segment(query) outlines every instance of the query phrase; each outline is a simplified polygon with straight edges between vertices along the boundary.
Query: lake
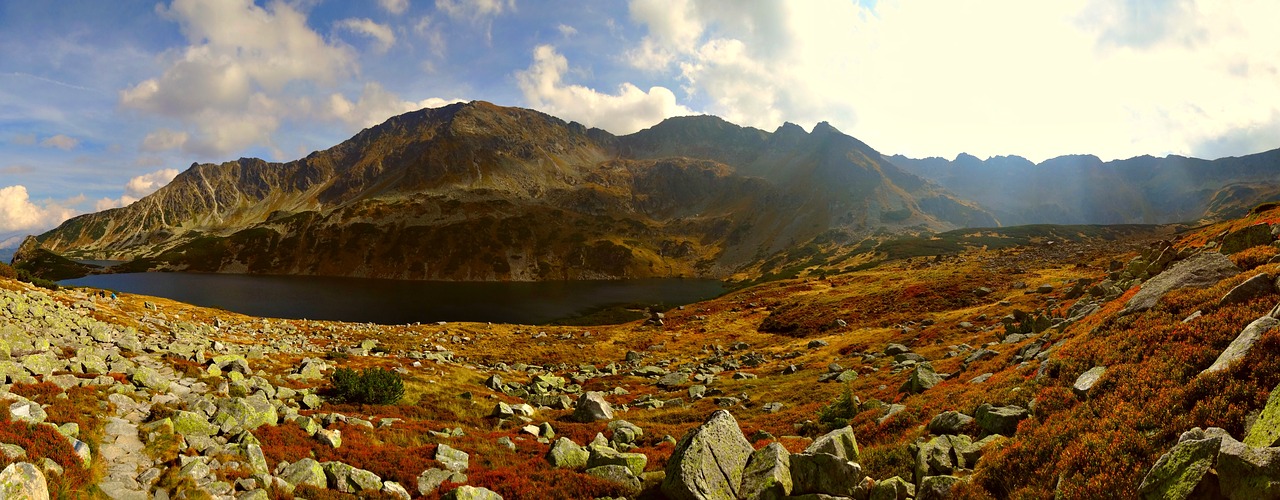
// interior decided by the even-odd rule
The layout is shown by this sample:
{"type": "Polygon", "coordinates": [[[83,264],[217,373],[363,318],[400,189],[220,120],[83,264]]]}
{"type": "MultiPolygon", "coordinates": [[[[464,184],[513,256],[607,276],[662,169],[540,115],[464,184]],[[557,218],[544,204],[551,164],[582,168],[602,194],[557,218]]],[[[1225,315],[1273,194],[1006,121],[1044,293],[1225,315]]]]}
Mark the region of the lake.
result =
{"type": "Polygon", "coordinates": [[[660,305],[671,307],[713,298],[726,292],[722,281],[702,279],[646,279],[603,281],[491,282],[438,282],[304,276],[280,276],[157,272],[95,275],[59,282],[63,285],[96,287],[121,292],[157,296],[202,306],[213,307],[259,317],[332,320],[386,324],[405,324],[417,322],[460,321],[537,324],[575,317],[622,304],[660,305]]]}

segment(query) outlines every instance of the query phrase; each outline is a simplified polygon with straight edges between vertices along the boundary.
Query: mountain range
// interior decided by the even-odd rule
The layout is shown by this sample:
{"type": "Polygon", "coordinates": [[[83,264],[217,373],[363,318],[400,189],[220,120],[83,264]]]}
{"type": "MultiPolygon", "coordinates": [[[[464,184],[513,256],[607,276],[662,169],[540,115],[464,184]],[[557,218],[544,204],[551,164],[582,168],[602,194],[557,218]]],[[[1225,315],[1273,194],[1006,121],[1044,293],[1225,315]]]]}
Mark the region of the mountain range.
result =
{"type": "Polygon", "coordinates": [[[76,217],[37,238],[44,248],[69,257],[131,261],[124,271],[175,270],[322,275],[441,280],[521,280],[662,277],[723,277],[741,267],[823,235],[854,241],[875,233],[925,232],[997,224],[989,213],[892,164],[872,148],[822,122],[810,132],[788,123],[771,133],[732,124],[712,116],[673,118],[634,134],[618,136],[530,110],[475,101],[398,115],[336,146],[284,164],[249,158],[218,164],[194,164],[165,187],[127,207],[76,217]]]}

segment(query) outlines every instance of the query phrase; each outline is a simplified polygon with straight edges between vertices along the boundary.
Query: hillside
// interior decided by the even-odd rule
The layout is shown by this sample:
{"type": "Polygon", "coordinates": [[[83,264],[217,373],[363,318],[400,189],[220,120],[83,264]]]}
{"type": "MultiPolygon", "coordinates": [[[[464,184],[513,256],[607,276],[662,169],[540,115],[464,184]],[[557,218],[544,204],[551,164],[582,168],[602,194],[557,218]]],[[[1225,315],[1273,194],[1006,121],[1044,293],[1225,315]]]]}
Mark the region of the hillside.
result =
{"type": "Polygon", "coordinates": [[[1061,156],[1037,164],[1018,156],[998,156],[983,160],[963,153],[953,160],[939,158],[911,159],[896,154],[888,160],[907,171],[935,181],[961,198],[972,201],[993,213],[1003,225],[1046,224],[1146,224],[1196,221],[1200,220],[1215,221],[1243,216],[1249,209],[1263,202],[1280,200],[1280,186],[1274,181],[1280,173],[1280,149],[1251,155],[1210,160],[1173,156],[1158,158],[1147,156],[1104,162],[1092,155],[1061,156]]]}
{"type": "Polygon", "coordinates": [[[995,225],[993,217],[924,180],[892,166],[875,150],[823,123],[809,133],[790,123],[772,133],[741,127],[707,116],[672,119],[623,138],[530,110],[473,102],[399,115],[334,147],[285,164],[246,158],[218,165],[195,164],[158,191],[129,206],[74,218],[37,238],[44,248],[69,257],[134,261],[121,269],[324,275],[443,280],[599,279],[678,276],[725,277],[738,268],[832,231],[857,238],[878,232],[933,231],[968,225],[995,225]]]}
{"type": "Polygon", "coordinates": [[[770,487],[780,494],[818,493],[851,498],[1177,498],[1193,489],[1220,498],[1267,498],[1280,477],[1266,460],[1277,455],[1280,330],[1273,328],[1280,262],[1272,228],[1280,223],[1280,208],[1268,204],[1238,219],[1168,235],[1157,229],[1012,228],[1003,238],[1026,238],[999,249],[966,246],[937,256],[891,259],[864,270],[819,269],[824,276],[771,282],[670,312],[658,320],[589,328],[470,323],[389,326],[249,317],[126,293],[115,300],[93,290],[44,291],[0,278],[0,328],[4,333],[7,417],[0,419],[0,441],[24,448],[0,456],[0,465],[37,475],[56,494],[247,495],[251,498],[459,498],[485,488],[504,498],[727,498],[681,492],[727,488],[751,499],[770,487]],[[337,369],[390,369],[404,381],[404,398],[394,403],[357,404],[339,399],[337,369]]]}

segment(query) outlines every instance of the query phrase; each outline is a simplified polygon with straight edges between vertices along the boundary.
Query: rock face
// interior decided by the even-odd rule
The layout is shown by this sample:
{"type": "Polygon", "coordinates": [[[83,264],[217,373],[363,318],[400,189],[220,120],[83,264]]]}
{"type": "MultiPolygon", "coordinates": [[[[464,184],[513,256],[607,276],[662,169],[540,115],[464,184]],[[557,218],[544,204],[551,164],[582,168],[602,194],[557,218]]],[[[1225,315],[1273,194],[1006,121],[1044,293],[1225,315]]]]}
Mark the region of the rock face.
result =
{"type": "Polygon", "coordinates": [[[1150,309],[1169,291],[1182,288],[1205,288],[1213,285],[1224,279],[1240,273],[1240,269],[1223,254],[1215,252],[1205,252],[1176,263],[1158,275],[1143,283],[1141,290],[1126,303],[1123,313],[1131,313],[1150,309]]]}
{"type": "Polygon", "coordinates": [[[1214,465],[1221,442],[1220,436],[1211,438],[1186,440],[1179,443],[1167,453],[1159,458],[1157,462],[1149,472],[1139,487],[1139,493],[1144,499],[1181,500],[1188,499],[1201,483],[1205,476],[1214,465]]]}
{"type": "Polygon", "coordinates": [[[704,500],[737,498],[742,487],[743,471],[754,450],[743,434],[736,421],[728,411],[718,410],[711,415],[708,420],[681,438],[668,462],[665,478],[661,486],[662,493],[675,500],[704,500]]]}
{"type": "Polygon", "coordinates": [[[0,472],[0,498],[13,499],[48,500],[50,496],[44,475],[37,467],[29,463],[17,462],[10,465],[0,472]]]}
{"type": "Polygon", "coordinates": [[[1221,252],[1225,254],[1232,254],[1252,247],[1270,244],[1275,239],[1272,233],[1271,228],[1268,224],[1256,224],[1228,234],[1224,237],[1221,246],[1221,252]]]}

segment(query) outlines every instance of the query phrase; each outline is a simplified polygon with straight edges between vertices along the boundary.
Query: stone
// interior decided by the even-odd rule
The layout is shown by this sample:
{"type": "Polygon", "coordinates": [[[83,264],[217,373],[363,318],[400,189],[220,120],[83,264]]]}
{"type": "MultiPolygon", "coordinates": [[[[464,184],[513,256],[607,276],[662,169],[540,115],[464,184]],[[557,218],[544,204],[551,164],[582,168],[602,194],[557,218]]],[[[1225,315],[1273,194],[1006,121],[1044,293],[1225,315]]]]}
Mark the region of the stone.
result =
{"type": "Polygon", "coordinates": [[[173,431],[184,436],[212,436],[218,434],[219,427],[211,423],[201,414],[183,410],[178,410],[169,418],[172,422],[173,431]]]}
{"type": "Polygon", "coordinates": [[[911,374],[899,389],[899,392],[914,394],[923,392],[942,382],[942,378],[937,374],[929,363],[922,363],[916,365],[911,374]]]}
{"type": "Polygon", "coordinates": [[[1272,390],[1265,407],[1243,440],[1244,444],[1256,447],[1275,447],[1280,446],[1280,385],[1272,390]]]}
{"type": "Polygon", "coordinates": [[[231,432],[238,429],[251,430],[264,425],[276,425],[279,420],[276,408],[265,395],[258,393],[251,396],[242,398],[236,397],[222,398],[217,401],[217,410],[211,420],[216,425],[224,432],[231,432]]]}
{"type": "Polygon", "coordinates": [[[10,418],[17,421],[22,421],[32,423],[39,423],[44,422],[47,418],[47,414],[40,404],[24,399],[22,399],[9,405],[10,418]]]}
{"type": "Polygon", "coordinates": [[[982,404],[975,413],[975,419],[980,427],[990,433],[1011,436],[1016,432],[1018,423],[1030,414],[1027,410],[1015,405],[1000,407],[994,407],[988,404],[982,404]]]}
{"type": "Polygon", "coordinates": [[[490,414],[490,417],[497,418],[510,418],[515,416],[513,408],[508,404],[504,402],[498,402],[494,407],[490,414]]]}
{"type": "Polygon", "coordinates": [[[875,486],[870,493],[869,500],[904,500],[915,497],[916,489],[914,484],[906,481],[897,475],[893,477],[877,482],[875,486]]]}
{"type": "Polygon", "coordinates": [[[1261,273],[1250,278],[1236,286],[1222,297],[1218,301],[1217,307],[1221,308],[1227,305],[1236,304],[1247,302],[1255,298],[1275,292],[1275,278],[1265,273],[1261,273]]]}
{"type": "Polygon", "coordinates": [[[853,497],[864,477],[861,466],[854,462],[826,453],[799,453],[790,456],[793,496],[814,493],[821,493],[836,496],[853,497]]]}
{"type": "Polygon", "coordinates": [[[1226,437],[1222,437],[1216,464],[1213,469],[1217,470],[1220,493],[1228,499],[1247,499],[1280,498],[1280,448],[1255,448],[1226,437]]]}
{"type": "Polygon", "coordinates": [[[664,389],[673,389],[681,386],[687,383],[689,379],[688,374],[681,372],[672,372],[660,377],[657,383],[658,386],[664,389]]]}
{"type": "Polygon", "coordinates": [[[586,467],[590,453],[586,450],[569,439],[562,437],[556,440],[556,441],[548,452],[546,458],[553,467],[562,468],[572,468],[576,469],[586,467]]]}
{"type": "Polygon", "coordinates": [[[327,477],[321,464],[315,460],[310,458],[304,458],[285,467],[278,476],[286,482],[295,487],[303,485],[308,485],[324,489],[327,485],[327,477]]]}
{"type": "Polygon", "coordinates": [[[971,416],[955,411],[946,411],[939,414],[932,419],[926,428],[935,435],[954,434],[961,434],[974,420],[971,416]]]}
{"type": "Polygon", "coordinates": [[[502,496],[486,488],[469,486],[463,485],[449,492],[442,496],[442,500],[503,500],[502,496]]]}
{"type": "Polygon", "coordinates": [[[1244,358],[1254,345],[1265,332],[1280,326],[1280,320],[1273,317],[1273,313],[1259,318],[1247,325],[1219,356],[1212,365],[1201,372],[1201,375],[1226,370],[1231,364],[1244,358]]]}
{"type": "Polygon", "coordinates": [[[578,422],[587,423],[604,420],[612,420],[614,417],[612,406],[604,399],[603,393],[597,392],[586,392],[579,398],[571,420],[578,422]]]}
{"type": "Polygon", "coordinates": [[[1074,383],[1072,389],[1075,394],[1080,397],[1086,397],[1090,391],[1102,377],[1106,371],[1106,367],[1102,366],[1096,366],[1086,371],[1077,378],[1074,383]]]}
{"type": "Polygon", "coordinates": [[[742,486],[739,494],[740,498],[766,500],[780,500],[790,495],[793,488],[791,469],[790,453],[778,443],[774,442],[752,453],[743,472],[742,486]]]}
{"type": "Polygon", "coordinates": [[[910,353],[912,351],[905,346],[901,344],[892,343],[887,345],[883,353],[888,356],[894,356],[902,354],[910,353]]]}
{"type": "Polygon", "coordinates": [[[130,379],[136,386],[159,392],[163,392],[167,391],[171,382],[167,377],[165,377],[156,370],[146,366],[140,366],[135,370],[130,379]]]}
{"type": "Polygon", "coordinates": [[[1240,273],[1240,269],[1223,254],[1216,252],[1204,252],[1177,263],[1141,285],[1141,289],[1126,304],[1121,313],[1126,314],[1150,309],[1169,291],[1182,288],[1206,288],[1215,284],[1224,279],[1240,273]]]}
{"type": "Polygon", "coordinates": [[[678,443],[666,466],[666,476],[661,485],[661,492],[674,500],[736,499],[741,489],[743,469],[754,450],[743,434],[736,421],[728,411],[718,409],[704,423],[685,434],[678,443]]]}
{"type": "Polygon", "coordinates": [[[314,436],[320,443],[327,445],[333,448],[340,448],[342,443],[341,435],[341,431],[337,429],[319,429],[314,436]]]}
{"type": "Polygon", "coordinates": [[[591,450],[587,465],[587,469],[608,465],[620,465],[628,468],[633,476],[638,476],[643,473],[644,469],[647,464],[647,456],[642,453],[623,453],[607,447],[596,447],[591,450]]]}
{"type": "Polygon", "coordinates": [[[434,459],[442,464],[448,470],[458,472],[462,472],[467,470],[469,466],[469,454],[444,444],[440,444],[437,448],[434,459]]]}
{"type": "Polygon", "coordinates": [[[1162,499],[1175,500],[1186,500],[1195,491],[1215,464],[1222,439],[1218,437],[1181,441],[1166,453],[1160,457],[1144,478],[1138,489],[1139,497],[1150,500],[1162,499]]]}
{"type": "Polygon", "coordinates": [[[448,471],[436,468],[430,468],[423,471],[417,478],[417,486],[418,492],[422,495],[428,495],[435,492],[445,481],[457,484],[461,484],[467,481],[467,476],[461,473],[452,471],[448,471]]]}
{"type": "Polygon", "coordinates": [[[381,491],[383,483],[381,478],[372,472],[340,462],[332,461],[321,464],[330,488],[345,493],[374,492],[381,491]]]}
{"type": "Polygon", "coordinates": [[[13,499],[48,500],[50,496],[44,474],[34,464],[23,462],[9,464],[0,474],[0,498],[13,499]]]}
{"type": "Polygon", "coordinates": [[[642,488],[642,484],[639,478],[628,467],[614,464],[588,468],[584,473],[622,486],[624,491],[628,494],[633,495],[638,494],[642,488]]]}
{"type": "Polygon", "coordinates": [[[251,471],[256,474],[268,474],[270,470],[265,456],[260,445],[251,443],[244,446],[244,453],[251,471]]]}
{"type": "Polygon", "coordinates": [[[390,496],[399,500],[410,500],[411,497],[409,493],[400,483],[392,481],[384,481],[381,490],[384,495],[390,496]]]}
{"type": "Polygon", "coordinates": [[[927,476],[922,479],[916,498],[918,500],[939,500],[950,499],[953,488],[964,480],[953,476],[927,476]]]}
{"type": "Polygon", "coordinates": [[[1252,247],[1271,244],[1274,239],[1269,225],[1264,223],[1262,224],[1257,224],[1237,230],[1228,234],[1223,238],[1220,249],[1223,254],[1232,254],[1252,247]]]}
{"type": "Polygon", "coordinates": [[[856,462],[860,460],[859,447],[851,426],[847,426],[843,428],[833,430],[818,438],[805,449],[804,453],[826,453],[847,460],[856,462]]]}

